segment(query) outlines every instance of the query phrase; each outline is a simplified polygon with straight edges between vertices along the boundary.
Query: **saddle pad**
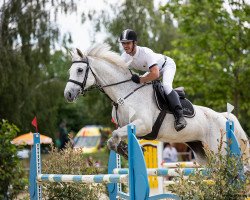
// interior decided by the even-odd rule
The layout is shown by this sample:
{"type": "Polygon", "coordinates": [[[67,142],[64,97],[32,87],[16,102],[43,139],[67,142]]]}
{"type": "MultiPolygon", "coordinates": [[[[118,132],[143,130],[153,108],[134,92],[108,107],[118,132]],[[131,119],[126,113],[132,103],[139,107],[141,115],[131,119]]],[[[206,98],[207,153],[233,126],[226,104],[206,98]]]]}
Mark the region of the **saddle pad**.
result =
{"type": "Polygon", "coordinates": [[[180,101],[183,108],[183,113],[185,117],[191,118],[195,116],[195,111],[193,106],[191,102],[186,98],[182,99],[181,97],[180,100],[180,101]]]}

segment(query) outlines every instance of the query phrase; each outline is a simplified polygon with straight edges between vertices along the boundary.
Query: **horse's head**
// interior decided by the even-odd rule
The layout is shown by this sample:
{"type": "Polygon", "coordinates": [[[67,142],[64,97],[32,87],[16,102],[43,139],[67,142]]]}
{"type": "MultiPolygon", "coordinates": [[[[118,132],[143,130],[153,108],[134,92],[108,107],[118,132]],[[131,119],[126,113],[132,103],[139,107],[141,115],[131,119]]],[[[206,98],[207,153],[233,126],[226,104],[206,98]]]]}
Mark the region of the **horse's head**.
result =
{"type": "Polygon", "coordinates": [[[86,90],[87,89],[91,86],[95,84],[96,81],[93,73],[91,68],[90,67],[88,58],[82,54],[82,53],[78,48],[76,52],[77,53],[72,53],[72,64],[68,74],[70,74],[69,79],[64,91],[64,95],[66,100],[70,102],[72,102],[81,94],[85,95],[84,94],[86,90]]]}

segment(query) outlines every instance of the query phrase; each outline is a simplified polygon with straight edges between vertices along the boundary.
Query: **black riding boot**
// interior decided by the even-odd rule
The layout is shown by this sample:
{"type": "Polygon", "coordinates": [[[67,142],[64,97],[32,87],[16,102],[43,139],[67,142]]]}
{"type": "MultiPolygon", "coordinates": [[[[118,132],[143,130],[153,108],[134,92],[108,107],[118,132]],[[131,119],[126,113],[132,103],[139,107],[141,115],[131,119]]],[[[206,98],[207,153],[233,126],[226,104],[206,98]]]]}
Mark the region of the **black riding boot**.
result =
{"type": "Polygon", "coordinates": [[[167,97],[170,107],[170,108],[174,115],[175,119],[175,127],[176,131],[179,131],[186,127],[187,123],[183,115],[183,109],[181,104],[179,98],[178,94],[173,90],[167,95],[165,96],[167,97]]]}

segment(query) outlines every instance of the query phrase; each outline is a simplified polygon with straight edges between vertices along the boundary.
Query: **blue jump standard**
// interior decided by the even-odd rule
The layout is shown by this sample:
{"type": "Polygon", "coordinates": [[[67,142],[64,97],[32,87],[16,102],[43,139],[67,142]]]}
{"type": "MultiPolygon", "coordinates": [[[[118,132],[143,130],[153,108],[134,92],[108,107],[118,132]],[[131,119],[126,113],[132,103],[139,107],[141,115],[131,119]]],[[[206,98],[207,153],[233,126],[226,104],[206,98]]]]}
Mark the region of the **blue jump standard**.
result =
{"type": "MultiPolygon", "coordinates": [[[[124,199],[133,200],[153,200],[170,198],[173,199],[179,199],[178,195],[172,194],[162,194],[149,197],[149,190],[150,192],[146,165],[142,151],[137,139],[135,135],[136,129],[134,125],[128,125],[128,139],[129,167],[128,172],[129,170],[129,194],[123,192],[118,190],[118,184],[108,184],[109,196],[110,200],[115,200],[119,197],[124,199]]],[[[113,151],[111,151],[109,160],[108,173],[113,173],[114,168],[117,168],[117,164],[116,153],[113,151]]]]}

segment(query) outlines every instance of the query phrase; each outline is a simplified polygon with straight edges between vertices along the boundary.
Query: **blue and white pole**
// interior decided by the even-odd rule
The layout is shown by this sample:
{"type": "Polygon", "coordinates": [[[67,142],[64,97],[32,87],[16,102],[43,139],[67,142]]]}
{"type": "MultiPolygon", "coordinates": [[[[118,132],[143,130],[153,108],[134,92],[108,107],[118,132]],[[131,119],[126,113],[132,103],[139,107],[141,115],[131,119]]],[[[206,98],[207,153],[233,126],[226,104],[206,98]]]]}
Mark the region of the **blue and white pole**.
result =
{"type": "Polygon", "coordinates": [[[37,183],[37,178],[41,173],[41,163],[40,144],[40,134],[38,133],[34,133],[33,137],[33,141],[34,141],[31,153],[30,167],[29,182],[29,187],[30,199],[33,200],[42,200],[42,186],[38,184],[37,183]]]}

